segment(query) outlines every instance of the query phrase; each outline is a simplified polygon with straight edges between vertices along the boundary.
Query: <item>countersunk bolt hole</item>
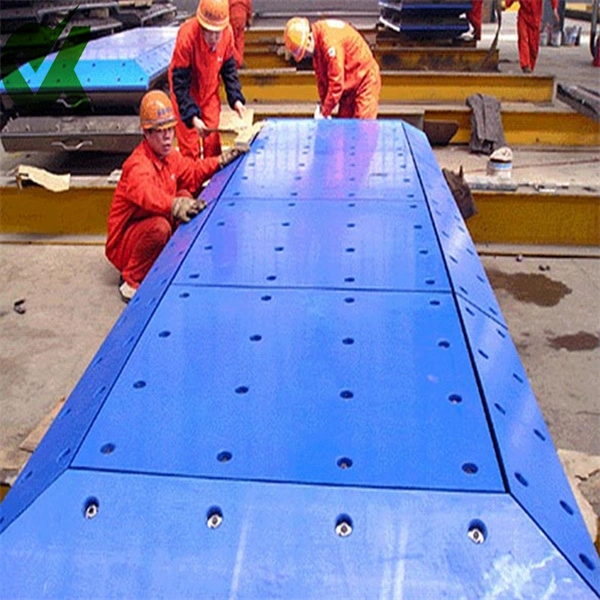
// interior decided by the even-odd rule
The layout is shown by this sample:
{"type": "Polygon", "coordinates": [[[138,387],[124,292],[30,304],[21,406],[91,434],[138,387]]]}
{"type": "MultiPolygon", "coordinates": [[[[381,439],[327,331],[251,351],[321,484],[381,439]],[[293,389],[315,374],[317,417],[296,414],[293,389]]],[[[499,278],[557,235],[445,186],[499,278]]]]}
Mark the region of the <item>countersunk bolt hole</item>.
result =
{"type": "Polygon", "coordinates": [[[211,507],[207,513],[206,524],[209,529],[216,529],[221,525],[223,521],[223,517],[221,509],[218,507],[211,507]]]}
{"type": "Polygon", "coordinates": [[[468,532],[468,536],[470,540],[474,543],[479,545],[484,543],[487,537],[487,531],[486,527],[483,522],[477,520],[473,520],[469,525],[468,532]]]}
{"type": "Polygon", "coordinates": [[[164,338],[168,337],[172,334],[170,333],[172,332],[164,330],[166,331],[161,331],[159,334],[158,333],[159,337],[164,338]]]}
{"type": "Polygon", "coordinates": [[[115,445],[112,443],[105,443],[100,449],[101,453],[107,455],[111,454],[113,453],[115,449],[115,445]]]}
{"type": "Polygon", "coordinates": [[[462,469],[465,473],[470,475],[478,472],[478,468],[476,464],[472,463],[465,463],[462,465],[462,469]]]}
{"type": "Polygon", "coordinates": [[[230,452],[226,451],[222,451],[217,455],[217,459],[219,462],[224,463],[228,462],[232,459],[232,455],[230,452]]]}
{"type": "Polygon", "coordinates": [[[352,519],[347,515],[340,515],[336,521],[335,529],[335,533],[340,537],[347,537],[351,535],[353,530],[353,526],[352,519]]]}
{"type": "Polygon", "coordinates": [[[588,556],[582,553],[579,553],[579,558],[584,565],[591,571],[595,570],[595,566],[588,556]]]}
{"type": "Polygon", "coordinates": [[[240,386],[236,388],[235,391],[238,394],[244,394],[248,393],[249,389],[247,386],[240,386]]]}
{"type": "Polygon", "coordinates": [[[337,460],[337,465],[340,469],[345,470],[351,468],[353,464],[353,462],[350,458],[344,457],[341,458],[337,460]]]}
{"type": "Polygon", "coordinates": [[[342,341],[342,343],[346,345],[350,345],[354,344],[354,341],[356,341],[352,338],[344,338],[342,341]]]}
{"type": "Polygon", "coordinates": [[[349,390],[344,390],[340,393],[340,397],[347,400],[353,398],[354,396],[353,392],[349,390]]]}
{"type": "Polygon", "coordinates": [[[97,516],[99,509],[99,503],[97,499],[93,497],[91,497],[86,500],[84,507],[84,511],[83,511],[85,519],[92,519],[97,516]]]}
{"type": "Polygon", "coordinates": [[[438,342],[438,346],[445,349],[450,347],[450,343],[446,340],[440,340],[442,341],[438,342]]]}
{"type": "Polygon", "coordinates": [[[262,340],[262,336],[258,334],[256,334],[249,337],[250,341],[258,341],[262,340]]]}
{"type": "Polygon", "coordinates": [[[137,380],[139,381],[134,382],[133,387],[137,389],[140,389],[145,387],[146,386],[146,382],[142,380],[137,380]]]}
{"type": "Polygon", "coordinates": [[[566,502],[564,500],[560,500],[560,505],[567,514],[572,515],[574,514],[574,512],[570,505],[566,502]]]}
{"type": "Polygon", "coordinates": [[[462,401],[463,400],[461,396],[457,394],[451,394],[448,399],[453,404],[460,404],[462,401]]]}
{"type": "Polygon", "coordinates": [[[263,301],[269,301],[273,298],[269,295],[265,295],[261,297],[262,302],[263,301]]]}

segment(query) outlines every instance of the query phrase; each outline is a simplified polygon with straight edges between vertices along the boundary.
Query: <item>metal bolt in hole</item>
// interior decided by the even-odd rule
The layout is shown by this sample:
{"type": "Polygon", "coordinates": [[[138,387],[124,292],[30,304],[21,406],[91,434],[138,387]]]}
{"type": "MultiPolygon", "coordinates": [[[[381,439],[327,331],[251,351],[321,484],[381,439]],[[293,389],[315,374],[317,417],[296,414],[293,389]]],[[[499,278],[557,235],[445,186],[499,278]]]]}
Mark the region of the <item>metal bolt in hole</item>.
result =
{"type": "Polygon", "coordinates": [[[340,537],[347,537],[352,534],[353,529],[353,525],[352,520],[349,516],[345,515],[340,515],[336,522],[335,530],[336,534],[340,537]]]}
{"type": "Polygon", "coordinates": [[[221,510],[217,507],[212,507],[207,514],[206,524],[209,529],[216,529],[222,524],[223,520],[223,516],[221,510]]]}
{"type": "Polygon", "coordinates": [[[351,468],[353,464],[353,462],[350,458],[346,457],[341,457],[343,458],[338,459],[336,464],[340,469],[345,470],[351,468]]]}
{"type": "Polygon", "coordinates": [[[468,536],[470,540],[474,543],[479,545],[484,543],[487,537],[487,530],[485,526],[480,520],[475,520],[470,523],[468,531],[468,536]]]}
{"type": "Polygon", "coordinates": [[[92,497],[87,500],[84,507],[84,517],[87,519],[91,519],[97,516],[99,509],[99,504],[97,499],[92,497]]]}

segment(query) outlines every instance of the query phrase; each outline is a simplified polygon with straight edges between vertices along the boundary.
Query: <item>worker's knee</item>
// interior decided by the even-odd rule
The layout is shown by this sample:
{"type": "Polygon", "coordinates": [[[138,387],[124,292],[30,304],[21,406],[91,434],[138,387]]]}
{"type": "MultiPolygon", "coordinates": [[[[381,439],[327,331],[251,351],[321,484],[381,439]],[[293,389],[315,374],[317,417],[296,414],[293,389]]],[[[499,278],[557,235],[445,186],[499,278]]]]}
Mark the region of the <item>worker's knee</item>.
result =
{"type": "Polygon", "coordinates": [[[169,220],[161,216],[156,216],[148,219],[147,222],[144,235],[149,246],[152,245],[160,248],[164,247],[170,238],[173,232],[173,228],[169,220]]]}

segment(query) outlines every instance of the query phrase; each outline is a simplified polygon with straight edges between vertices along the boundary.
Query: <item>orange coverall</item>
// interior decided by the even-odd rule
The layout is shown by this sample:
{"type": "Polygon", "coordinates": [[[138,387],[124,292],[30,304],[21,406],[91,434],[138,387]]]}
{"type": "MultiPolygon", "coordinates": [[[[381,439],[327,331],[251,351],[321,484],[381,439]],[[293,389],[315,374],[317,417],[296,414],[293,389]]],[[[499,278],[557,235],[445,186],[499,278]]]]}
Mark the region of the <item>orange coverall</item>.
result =
{"type": "Polygon", "coordinates": [[[173,150],[162,162],[144,139],[124,163],[120,180],[115,190],[108,218],[108,232],[105,250],[106,257],[120,272],[125,282],[137,289],[174,231],[175,223],[171,213],[171,206],[176,195],[192,197],[206,180],[219,169],[219,157],[213,157],[194,161],[181,155],[179,151],[173,150]]]}
{"type": "MultiPolygon", "coordinates": [[[[519,0],[520,7],[518,11],[517,20],[518,47],[519,51],[520,65],[523,70],[528,70],[533,71],[536,63],[539,52],[541,22],[543,10],[543,0],[519,0]]],[[[558,4],[558,0],[551,0],[553,10],[556,11],[558,4]]],[[[510,7],[516,0],[506,0],[506,8],[510,7]]]]}
{"type": "Polygon", "coordinates": [[[335,106],[339,104],[338,117],[346,118],[375,119],[377,116],[381,86],[381,80],[379,67],[364,37],[348,23],[334,19],[327,19],[313,23],[311,29],[315,44],[313,63],[321,105],[321,112],[324,117],[330,116],[335,106]]]}
{"type": "MultiPolygon", "coordinates": [[[[178,32],[174,49],[169,68],[169,82],[174,111],[177,117],[176,134],[180,150],[184,156],[195,158],[200,156],[199,135],[193,124],[193,117],[199,117],[209,129],[217,129],[219,125],[221,106],[219,91],[219,75],[223,81],[229,105],[232,109],[237,99],[245,104],[234,58],[234,48],[233,33],[230,26],[224,29],[214,52],[210,48],[204,40],[202,29],[197,18],[193,17],[182,24],[178,32]]],[[[203,139],[204,158],[221,154],[220,136],[217,132],[212,132],[203,139]]]]}
{"type": "Polygon", "coordinates": [[[241,68],[244,58],[245,36],[245,30],[251,23],[253,7],[252,6],[252,0],[229,0],[229,10],[230,24],[232,28],[234,37],[234,56],[237,68],[241,68]]]}

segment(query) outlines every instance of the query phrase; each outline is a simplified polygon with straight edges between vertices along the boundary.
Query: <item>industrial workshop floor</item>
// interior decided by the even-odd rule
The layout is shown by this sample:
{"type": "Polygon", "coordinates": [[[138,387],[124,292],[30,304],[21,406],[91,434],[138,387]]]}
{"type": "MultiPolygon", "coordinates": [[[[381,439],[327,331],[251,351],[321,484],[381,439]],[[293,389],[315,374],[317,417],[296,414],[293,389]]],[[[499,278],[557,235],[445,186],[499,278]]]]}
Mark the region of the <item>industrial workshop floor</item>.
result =
{"type": "MultiPolygon", "coordinates": [[[[33,239],[3,240],[0,244],[0,475],[0,483],[11,483],[30,454],[19,446],[61,399],[69,395],[124,307],[117,292],[118,274],[104,258],[103,238],[74,239],[65,238],[33,243],[33,239]]],[[[593,510],[581,505],[591,531],[600,503],[600,248],[493,246],[478,245],[478,249],[541,408],[563,462],[576,470],[576,480],[593,510]]],[[[514,179],[548,186],[550,194],[557,185],[568,184],[600,190],[600,150],[515,149],[514,179]]],[[[588,48],[542,48],[538,72],[556,74],[558,81],[599,88],[600,69],[591,69],[588,48]]],[[[455,169],[462,164],[467,174],[485,173],[486,159],[468,154],[465,148],[450,147],[436,151],[440,165],[455,169]]],[[[505,27],[501,48],[501,70],[508,72],[519,71],[514,28],[505,27]]],[[[494,25],[485,25],[483,44],[489,44],[493,36],[494,25]]],[[[3,156],[4,162],[16,158],[3,156]]]]}

